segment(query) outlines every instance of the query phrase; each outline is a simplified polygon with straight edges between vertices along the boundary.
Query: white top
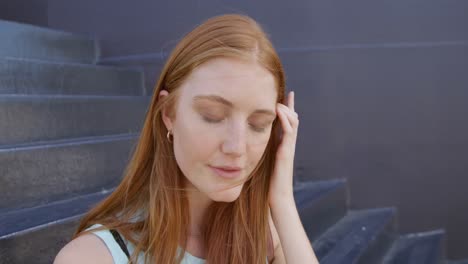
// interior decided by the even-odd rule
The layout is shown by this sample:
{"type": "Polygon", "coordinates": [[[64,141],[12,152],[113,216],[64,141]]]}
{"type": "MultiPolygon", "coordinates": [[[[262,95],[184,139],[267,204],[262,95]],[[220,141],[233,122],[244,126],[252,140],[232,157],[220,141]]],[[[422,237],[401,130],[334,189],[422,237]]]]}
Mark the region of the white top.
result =
{"type": "MultiPolygon", "coordinates": [[[[92,233],[99,237],[105,244],[109,250],[111,254],[115,264],[128,264],[128,258],[114,238],[110,231],[107,229],[103,229],[105,230],[92,231],[92,233]]],[[[187,251],[185,251],[181,264],[205,264],[205,259],[198,258],[192,255],[187,251]]],[[[122,236],[121,236],[123,241],[126,245],[130,255],[131,256],[135,248],[136,247],[122,236]]],[[[144,252],[139,252],[137,264],[144,264],[144,252]]],[[[102,224],[96,224],[86,229],[87,230],[94,229],[98,227],[102,227],[102,224]]],[[[266,260],[266,264],[268,264],[268,257],[266,260]]],[[[182,250],[179,246],[177,250],[182,250]]]]}
{"type": "MultiPolygon", "coordinates": [[[[102,230],[94,231],[92,233],[99,237],[105,244],[109,250],[113,258],[115,264],[128,264],[128,258],[115,240],[109,229],[102,230]]],[[[206,260],[193,256],[189,252],[185,251],[184,257],[181,264],[204,264],[206,260]]],[[[133,244],[127,240],[122,236],[122,239],[126,245],[130,255],[131,256],[135,248],[133,244]]],[[[137,264],[144,264],[144,252],[139,252],[137,264]]],[[[87,230],[103,226],[100,224],[96,224],[85,230],[87,230]]],[[[181,250],[180,246],[178,250],[181,250]]]]}

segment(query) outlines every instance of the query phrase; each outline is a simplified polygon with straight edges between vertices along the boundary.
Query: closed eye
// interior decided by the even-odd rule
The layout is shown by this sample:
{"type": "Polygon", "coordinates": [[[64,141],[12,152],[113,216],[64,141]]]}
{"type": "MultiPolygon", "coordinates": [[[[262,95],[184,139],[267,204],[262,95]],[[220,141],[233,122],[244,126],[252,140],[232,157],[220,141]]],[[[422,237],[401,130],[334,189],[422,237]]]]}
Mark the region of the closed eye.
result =
{"type": "MultiPolygon", "coordinates": [[[[268,126],[262,127],[260,127],[254,126],[250,124],[250,125],[254,131],[259,132],[264,132],[268,126]]],[[[219,120],[213,119],[203,116],[203,120],[204,120],[209,123],[218,123],[224,120],[220,119],[222,120],[219,120]]]]}

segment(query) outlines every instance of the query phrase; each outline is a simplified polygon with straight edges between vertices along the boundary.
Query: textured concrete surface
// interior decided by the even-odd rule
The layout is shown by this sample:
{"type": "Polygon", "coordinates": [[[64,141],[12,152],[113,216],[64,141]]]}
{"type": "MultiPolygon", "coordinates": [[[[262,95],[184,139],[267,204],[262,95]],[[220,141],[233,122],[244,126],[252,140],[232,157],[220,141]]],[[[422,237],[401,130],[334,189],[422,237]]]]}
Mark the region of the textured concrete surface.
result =
{"type": "Polygon", "coordinates": [[[81,95],[143,95],[143,74],[140,70],[120,68],[109,66],[101,66],[82,64],[73,64],[61,62],[52,62],[41,60],[11,58],[7,59],[0,59],[0,94],[4,93],[15,94],[48,94],[81,95]]]}
{"type": "Polygon", "coordinates": [[[123,134],[125,135],[99,137],[63,142],[54,144],[40,145],[7,149],[0,149],[0,191],[2,195],[0,202],[0,212],[10,209],[29,207],[75,196],[81,194],[99,191],[103,188],[110,188],[116,186],[122,176],[123,171],[129,160],[137,135],[133,134],[123,134]]]}
{"type": "Polygon", "coordinates": [[[56,255],[63,246],[70,241],[74,232],[77,227],[80,216],[77,217],[58,222],[45,228],[40,229],[20,234],[16,236],[4,239],[0,239],[0,260],[4,263],[13,264],[27,263],[48,264],[52,263],[56,255]]]}
{"type": "Polygon", "coordinates": [[[394,243],[391,248],[387,253],[382,263],[385,264],[409,264],[414,263],[435,264],[442,263],[444,256],[444,245],[443,241],[445,234],[445,230],[436,230],[430,232],[409,234],[399,237],[394,243]]]}
{"type": "Polygon", "coordinates": [[[351,211],[337,223],[316,240],[312,243],[316,254],[319,259],[320,263],[326,264],[345,263],[356,263],[360,258],[379,238],[379,236],[385,236],[386,232],[390,232],[394,231],[394,222],[395,208],[381,208],[377,209],[372,209],[356,211],[351,211]]]}
{"type": "Polygon", "coordinates": [[[294,193],[296,203],[303,226],[310,241],[313,241],[322,234],[346,214],[348,201],[348,193],[346,181],[341,179],[342,180],[313,181],[296,184],[294,193]]]}
{"type": "Polygon", "coordinates": [[[33,95],[0,95],[0,141],[0,148],[4,148],[8,145],[13,145],[36,142],[71,138],[109,135],[127,133],[135,133],[141,130],[150,98],[139,96],[126,97],[122,96],[69,96],[43,95],[39,96],[33,95]]]}

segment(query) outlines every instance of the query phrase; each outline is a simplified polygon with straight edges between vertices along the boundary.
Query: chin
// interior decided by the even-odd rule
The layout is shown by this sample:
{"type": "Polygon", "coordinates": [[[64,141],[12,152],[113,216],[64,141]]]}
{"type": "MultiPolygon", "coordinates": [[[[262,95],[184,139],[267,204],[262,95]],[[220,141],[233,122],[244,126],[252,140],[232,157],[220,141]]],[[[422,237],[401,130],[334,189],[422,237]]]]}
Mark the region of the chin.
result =
{"type": "Polygon", "coordinates": [[[211,195],[211,199],[216,202],[233,202],[239,198],[242,187],[243,186],[239,186],[239,187],[232,188],[230,189],[215,193],[216,194],[211,195]]]}

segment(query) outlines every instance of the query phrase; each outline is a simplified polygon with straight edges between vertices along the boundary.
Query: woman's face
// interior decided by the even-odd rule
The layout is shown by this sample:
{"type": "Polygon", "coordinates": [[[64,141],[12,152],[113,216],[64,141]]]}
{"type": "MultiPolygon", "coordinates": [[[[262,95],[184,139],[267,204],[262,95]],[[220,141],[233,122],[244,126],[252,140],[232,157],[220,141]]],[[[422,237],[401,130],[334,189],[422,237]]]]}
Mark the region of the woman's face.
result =
{"type": "MultiPolygon", "coordinates": [[[[217,58],[203,64],[194,70],[181,87],[175,120],[170,120],[165,113],[163,119],[167,128],[173,131],[173,144],[176,161],[186,178],[186,188],[194,188],[213,201],[231,202],[237,199],[246,180],[257,164],[264,152],[270,137],[273,122],[276,117],[276,103],[277,93],[273,75],[259,65],[238,60],[225,58],[217,58]],[[225,178],[220,176],[211,167],[217,167],[228,166],[241,168],[239,175],[233,178],[225,178]]],[[[160,96],[167,95],[167,91],[161,91],[160,96]]]]}

